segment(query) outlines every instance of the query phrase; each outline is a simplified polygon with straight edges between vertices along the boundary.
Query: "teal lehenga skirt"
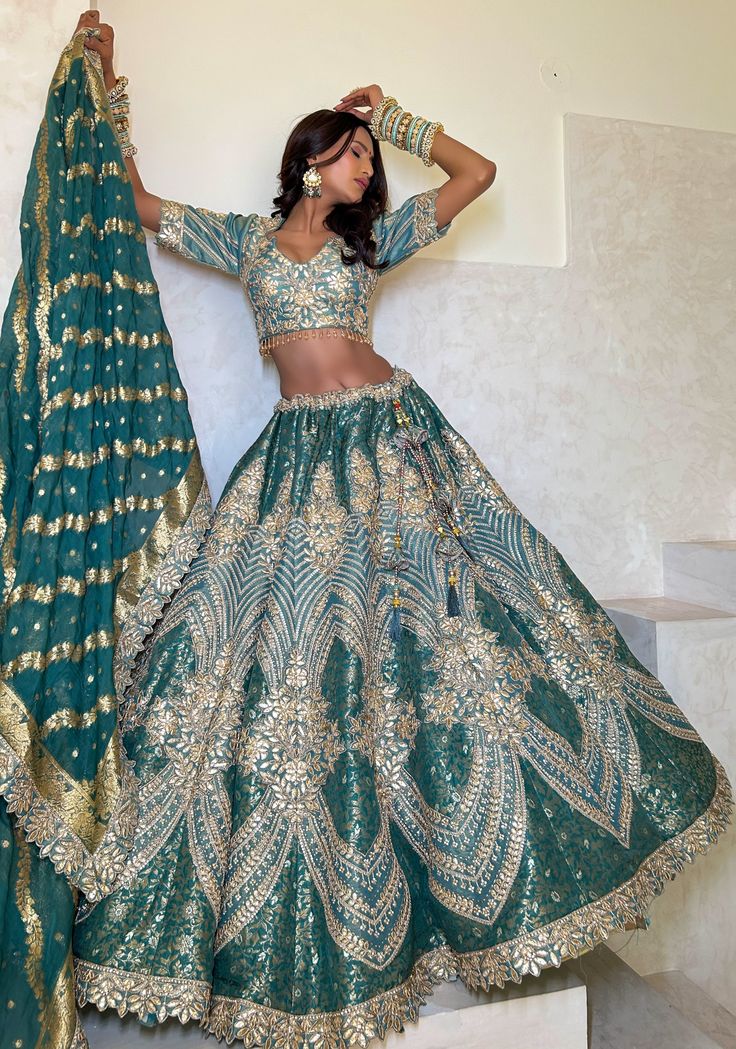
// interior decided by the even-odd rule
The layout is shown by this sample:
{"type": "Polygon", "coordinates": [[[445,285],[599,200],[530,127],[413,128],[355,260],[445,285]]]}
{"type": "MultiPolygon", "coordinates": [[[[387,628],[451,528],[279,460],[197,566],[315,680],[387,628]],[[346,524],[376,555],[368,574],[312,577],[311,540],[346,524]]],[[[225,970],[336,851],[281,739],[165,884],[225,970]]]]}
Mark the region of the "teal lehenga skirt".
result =
{"type": "Polygon", "coordinates": [[[80,910],[74,938],[78,1000],[137,1014],[143,1023],[192,1019],[226,1040],[281,1047],[360,1045],[413,1017],[435,983],[458,976],[470,986],[501,985],[583,953],[617,928],[640,919],[652,898],[696,853],[705,851],[728,822],[731,799],[725,772],[659,681],[632,654],[611,621],[554,547],[512,504],[472,448],[407,371],[397,366],[386,382],[280,400],[265,428],[232,471],[201,548],[139,657],[121,714],[124,741],[141,789],[135,849],[113,894],[80,910]]]}

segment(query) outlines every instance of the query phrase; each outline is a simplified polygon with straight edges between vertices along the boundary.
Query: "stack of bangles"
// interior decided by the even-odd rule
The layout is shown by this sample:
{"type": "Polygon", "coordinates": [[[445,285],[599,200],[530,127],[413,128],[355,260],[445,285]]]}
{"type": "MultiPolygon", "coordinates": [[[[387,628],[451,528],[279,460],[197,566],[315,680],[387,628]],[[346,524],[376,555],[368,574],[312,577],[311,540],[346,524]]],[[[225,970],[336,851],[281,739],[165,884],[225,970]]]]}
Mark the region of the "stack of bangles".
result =
{"type": "Polygon", "coordinates": [[[137,148],[129,140],[129,119],[130,101],[126,90],[128,83],[128,78],[124,76],[116,77],[115,84],[108,93],[108,97],[117,135],[119,140],[123,157],[133,157],[137,152],[137,148]]]}
{"type": "Polygon", "coordinates": [[[402,108],[393,96],[384,96],[374,109],[370,124],[370,129],[377,140],[387,141],[401,149],[420,157],[426,166],[432,166],[434,162],[431,156],[432,145],[436,134],[444,131],[444,126],[438,122],[431,122],[420,116],[415,116],[402,108]]]}

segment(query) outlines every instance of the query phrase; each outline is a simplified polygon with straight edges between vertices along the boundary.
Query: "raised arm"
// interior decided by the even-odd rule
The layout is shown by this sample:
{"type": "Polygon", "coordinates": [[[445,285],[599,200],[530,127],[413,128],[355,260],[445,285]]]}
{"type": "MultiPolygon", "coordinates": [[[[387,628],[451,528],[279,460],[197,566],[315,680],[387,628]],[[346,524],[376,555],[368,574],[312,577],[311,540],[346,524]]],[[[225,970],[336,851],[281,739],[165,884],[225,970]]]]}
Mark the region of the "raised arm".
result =
{"type": "MultiPolygon", "coordinates": [[[[444,227],[494,182],[497,167],[494,162],[442,131],[438,131],[434,137],[430,158],[451,177],[436,190],[436,227],[444,227]]],[[[338,111],[349,111],[370,123],[373,111],[384,97],[382,89],[376,83],[356,90],[345,96],[334,108],[338,111]],[[357,108],[369,105],[370,109],[367,113],[357,108]]]]}
{"type": "Polygon", "coordinates": [[[435,136],[432,148],[432,159],[451,177],[438,188],[436,199],[436,222],[440,228],[455,218],[463,209],[493,184],[497,170],[494,162],[486,158],[468,146],[442,132],[438,132],[435,136]]]}
{"type": "MultiPolygon", "coordinates": [[[[76,29],[87,27],[100,29],[99,37],[88,37],[84,44],[90,49],[97,51],[100,55],[105,84],[108,91],[115,85],[116,77],[113,68],[114,34],[112,26],[100,22],[98,11],[88,10],[81,15],[76,29]]],[[[144,186],[133,157],[126,157],[125,161],[133,190],[137,212],[142,226],[159,233],[161,217],[161,197],[147,191],[144,186]]]]}

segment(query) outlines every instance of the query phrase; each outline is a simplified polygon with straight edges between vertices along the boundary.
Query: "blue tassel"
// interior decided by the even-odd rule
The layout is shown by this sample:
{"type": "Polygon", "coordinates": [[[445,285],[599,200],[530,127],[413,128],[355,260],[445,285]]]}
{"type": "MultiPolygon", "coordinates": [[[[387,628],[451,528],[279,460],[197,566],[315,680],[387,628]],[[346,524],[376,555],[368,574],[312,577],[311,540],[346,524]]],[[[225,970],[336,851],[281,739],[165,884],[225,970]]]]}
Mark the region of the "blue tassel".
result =
{"type": "Polygon", "coordinates": [[[456,586],[452,583],[448,584],[447,605],[447,613],[448,617],[459,616],[460,612],[459,604],[456,586]]]}
{"type": "Polygon", "coordinates": [[[400,615],[398,606],[394,606],[392,610],[389,633],[392,640],[398,642],[401,637],[401,626],[400,615]]]}

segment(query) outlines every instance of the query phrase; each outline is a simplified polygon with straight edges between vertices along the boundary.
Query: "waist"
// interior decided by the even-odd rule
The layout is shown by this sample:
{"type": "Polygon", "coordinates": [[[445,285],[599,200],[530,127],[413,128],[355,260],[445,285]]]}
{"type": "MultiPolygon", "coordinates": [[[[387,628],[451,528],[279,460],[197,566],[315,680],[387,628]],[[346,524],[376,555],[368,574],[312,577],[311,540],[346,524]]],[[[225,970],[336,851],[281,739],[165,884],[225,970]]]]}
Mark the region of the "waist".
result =
{"type": "Polygon", "coordinates": [[[271,356],[271,349],[289,343],[315,339],[324,337],[329,338],[346,338],[350,340],[372,346],[372,340],[365,334],[353,328],[336,326],[303,329],[282,333],[262,339],[259,344],[259,354],[265,358],[271,356]]]}
{"type": "Polygon", "coordinates": [[[396,400],[413,380],[412,375],[402,367],[392,364],[390,376],[386,380],[366,383],[337,390],[326,390],[320,393],[298,393],[288,397],[282,397],[274,404],[274,412],[283,412],[301,409],[313,410],[324,408],[340,409],[364,399],[372,399],[378,401],[396,400]]]}

